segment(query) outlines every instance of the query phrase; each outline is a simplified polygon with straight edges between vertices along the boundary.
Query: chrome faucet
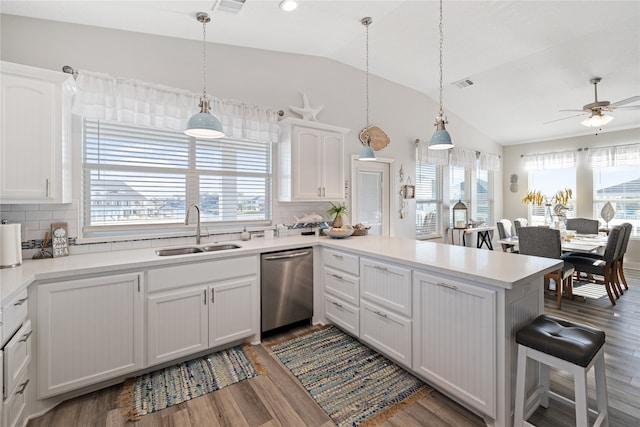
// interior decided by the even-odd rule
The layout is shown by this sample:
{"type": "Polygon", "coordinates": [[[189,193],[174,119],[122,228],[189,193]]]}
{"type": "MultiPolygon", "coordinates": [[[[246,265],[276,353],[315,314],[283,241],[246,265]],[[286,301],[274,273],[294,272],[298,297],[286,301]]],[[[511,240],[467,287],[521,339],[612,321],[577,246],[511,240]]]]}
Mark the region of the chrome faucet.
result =
{"type": "Polygon", "coordinates": [[[197,211],[197,218],[196,237],[196,243],[198,246],[201,242],[201,237],[200,216],[200,209],[197,205],[193,204],[192,204],[187,208],[185,220],[185,225],[189,225],[189,214],[192,207],[196,209],[197,211]]]}

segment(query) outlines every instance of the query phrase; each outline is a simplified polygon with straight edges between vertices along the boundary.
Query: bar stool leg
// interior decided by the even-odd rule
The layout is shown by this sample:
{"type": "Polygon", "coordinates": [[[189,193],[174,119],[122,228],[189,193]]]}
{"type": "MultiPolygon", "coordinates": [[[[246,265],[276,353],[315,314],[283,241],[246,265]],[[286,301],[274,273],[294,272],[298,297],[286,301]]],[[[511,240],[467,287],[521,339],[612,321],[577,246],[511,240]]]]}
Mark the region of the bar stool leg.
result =
{"type": "Polygon", "coordinates": [[[584,368],[577,366],[573,373],[574,375],[574,388],[575,398],[576,420],[576,426],[587,426],[588,424],[587,388],[586,380],[587,372],[584,368]]]}
{"type": "Polygon", "coordinates": [[[601,352],[596,358],[594,365],[597,397],[597,408],[599,415],[599,420],[601,417],[603,426],[608,426],[608,401],[606,381],[606,376],[604,358],[604,353],[601,352]]]}
{"type": "Polygon", "coordinates": [[[516,385],[515,404],[514,423],[514,427],[520,427],[524,426],[524,403],[526,400],[525,391],[527,356],[526,346],[518,345],[518,357],[517,368],[516,385]]]}
{"type": "Polygon", "coordinates": [[[550,382],[550,368],[547,364],[538,362],[539,370],[539,375],[540,385],[542,388],[542,393],[540,397],[540,405],[545,408],[548,408],[549,404],[550,382]]]}

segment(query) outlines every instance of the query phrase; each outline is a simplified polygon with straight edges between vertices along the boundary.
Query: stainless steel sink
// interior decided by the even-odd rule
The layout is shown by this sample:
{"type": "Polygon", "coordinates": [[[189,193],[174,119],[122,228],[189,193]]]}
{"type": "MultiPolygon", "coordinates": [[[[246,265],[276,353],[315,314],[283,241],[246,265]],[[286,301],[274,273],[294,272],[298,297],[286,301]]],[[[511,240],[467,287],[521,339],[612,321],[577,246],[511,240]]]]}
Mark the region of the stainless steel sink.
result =
{"type": "Polygon", "coordinates": [[[241,246],[234,244],[218,244],[214,245],[211,245],[202,247],[201,249],[206,252],[215,251],[220,251],[224,250],[237,249],[241,247],[241,246]]]}
{"type": "Polygon", "coordinates": [[[170,256],[186,254],[190,254],[203,252],[202,248],[194,247],[183,247],[181,248],[164,249],[156,250],[156,254],[159,256],[170,256]]]}
{"type": "Polygon", "coordinates": [[[171,256],[196,253],[207,252],[220,251],[240,248],[241,246],[234,244],[217,244],[201,247],[183,247],[179,248],[161,249],[155,251],[158,256],[171,256]]]}

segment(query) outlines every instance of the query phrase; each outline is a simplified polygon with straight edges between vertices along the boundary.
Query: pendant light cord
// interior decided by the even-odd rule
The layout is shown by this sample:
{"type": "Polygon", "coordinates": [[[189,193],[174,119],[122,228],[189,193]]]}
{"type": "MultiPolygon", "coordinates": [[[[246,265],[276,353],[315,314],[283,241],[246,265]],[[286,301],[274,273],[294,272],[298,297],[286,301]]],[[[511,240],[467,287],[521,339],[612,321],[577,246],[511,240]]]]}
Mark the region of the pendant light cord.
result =
{"type": "Polygon", "coordinates": [[[366,117],[365,138],[364,145],[370,145],[370,140],[369,129],[370,125],[369,120],[369,26],[372,22],[372,20],[369,16],[361,20],[361,23],[365,26],[366,32],[366,72],[365,83],[366,105],[366,117]]]}
{"type": "Polygon", "coordinates": [[[203,58],[203,95],[205,99],[207,95],[206,90],[206,25],[208,17],[207,15],[207,18],[202,20],[203,28],[203,40],[202,44],[203,58]]]}
{"type": "Polygon", "coordinates": [[[440,0],[439,21],[440,42],[439,47],[439,70],[440,74],[439,81],[439,95],[440,109],[439,113],[440,117],[444,117],[443,106],[443,9],[442,0],[440,0]]]}

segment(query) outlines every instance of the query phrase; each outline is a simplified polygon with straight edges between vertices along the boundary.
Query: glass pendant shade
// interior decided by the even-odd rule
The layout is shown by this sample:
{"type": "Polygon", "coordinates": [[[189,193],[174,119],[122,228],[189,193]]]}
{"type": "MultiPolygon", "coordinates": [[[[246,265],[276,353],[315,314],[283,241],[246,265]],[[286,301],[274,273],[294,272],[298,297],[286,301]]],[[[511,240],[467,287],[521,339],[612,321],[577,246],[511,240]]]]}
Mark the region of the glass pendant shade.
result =
{"type": "Polygon", "coordinates": [[[375,161],[376,159],[374,151],[372,147],[368,144],[364,144],[361,150],[358,160],[363,161],[375,161]]]}
{"type": "Polygon", "coordinates": [[[593,113],[591,116],[581,122],[582,125],[588,127],[598,127],[606,124],[612,121],[615,117],[599,113],[593,113]]]}

